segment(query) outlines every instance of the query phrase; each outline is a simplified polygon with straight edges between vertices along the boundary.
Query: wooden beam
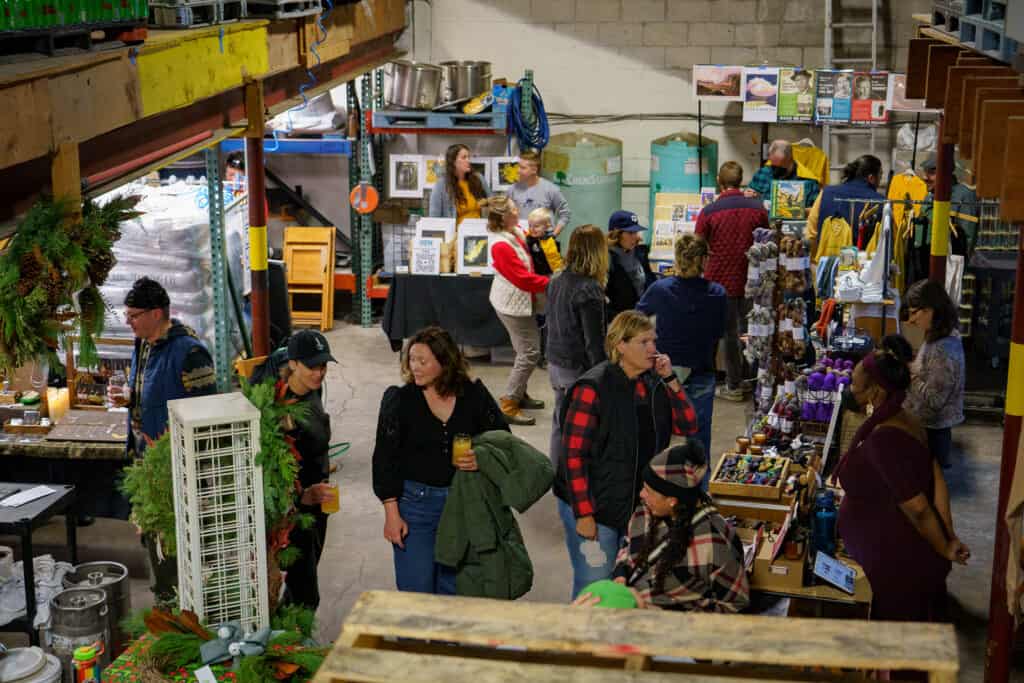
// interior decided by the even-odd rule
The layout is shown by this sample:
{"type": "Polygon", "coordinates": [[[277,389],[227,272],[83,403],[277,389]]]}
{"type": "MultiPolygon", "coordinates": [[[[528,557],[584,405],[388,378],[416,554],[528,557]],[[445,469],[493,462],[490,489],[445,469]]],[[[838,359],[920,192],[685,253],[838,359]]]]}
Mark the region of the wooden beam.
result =
{"type": "Polygon", "coordinates": [[[941,108],[944,100],[949,68],[955,65],[959,54],[963,51],[961,47],[950,45],[931,45],[928,51],[927,75],[925,82],[925,105],[930,108],[941,108]]]}
{"type": "Polygon", "coordinates": [[[244,135],[248,137],[263,138],[265,131],[265,116],[266,110],[263,92],[263,81],[259,79],[250,79],[245,84],[245,113],[247,124],[244,135]]]}
{"type": "Polygon", "coordinates": [[[958,66],[950,67],[943,107],[945,119],[943,143],[957,143],[959,139],[959,125],[962,103],[964,78],[971,76],[982,76],[991,75],[995,76],[1008,75],[1014,73],[1008,67],[990,66],[958,66]]]}
{"type": "Polygon", "coordinates": [[[1024,222],[1024,156],[1020,150],[1024,149],[1024,117],[1011,117],[1007,119],[1006,126],[1003,174],[1000,195],[1000,218],[1005,221],[1015,223],[1024,222]]]}
{"type": "Polygon", "coordinates": [[[1011,116],[1024,116],[1024,98],[1013,100],[990,100],[983,102],[976,125],[975,139],[977,152],[973,160],[977,195],[984,199],[998,198],[1001,192],[1004,167],[1006,143],[1006,121],[1011,116]]]}
{"type": "Polygon", "coordinates": [[[906,99],[924,99],[926,87],[929,46],[941,44],[940,41],[927,38],[916,38],[909,41],[907,72],[905,93],[906,99]]]}
{"type": "Polygon", "coordinates": [[[1000,64],[988,57],[980,56],[975,53],[969,52],[965,52],[960,54],[957,61],[957,66],[999,66],[1000,64]]]}
{"type": "Polygon", "coordinates": [[[71,202],[74,214],[79,217],[81,213],[81,178],[79,160],[79,151],[77,142],[65,141],[58,144],[51,163],[51,186],[54,197],[58,199],[67,199],[71,202]]]}
{"type": "MultiPolygon", "coordinates": [[[[964,116],[961,120],[961,134],[958,149],[960,159],[971,160],[975,157],[977,137],[979,132],[978,122],[981,112],[981,105],[988,100],[1016,99],[1024,95],[1024,88],[1017,87],[975,88],[972,100],[965,99],[964,116]]],[[[977,167],[973,165],[975,178],[977,178],[977,167]]]]}

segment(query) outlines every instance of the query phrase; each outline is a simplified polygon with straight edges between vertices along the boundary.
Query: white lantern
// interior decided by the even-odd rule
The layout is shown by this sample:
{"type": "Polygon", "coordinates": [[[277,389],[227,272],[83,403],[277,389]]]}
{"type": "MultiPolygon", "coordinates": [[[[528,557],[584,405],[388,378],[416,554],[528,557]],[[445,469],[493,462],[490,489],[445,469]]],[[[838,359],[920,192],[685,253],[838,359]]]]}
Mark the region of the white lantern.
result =
{"type": "Polygon", "coordinates": [[[239,621],[245,633],[269,626],[267,570],[262,471],[255,461],[260,449],[260,412],[240,393],[233,393],[168,401],[176,524],[179,603],[181,609],[194,611],[205,624],[239,621]]]}

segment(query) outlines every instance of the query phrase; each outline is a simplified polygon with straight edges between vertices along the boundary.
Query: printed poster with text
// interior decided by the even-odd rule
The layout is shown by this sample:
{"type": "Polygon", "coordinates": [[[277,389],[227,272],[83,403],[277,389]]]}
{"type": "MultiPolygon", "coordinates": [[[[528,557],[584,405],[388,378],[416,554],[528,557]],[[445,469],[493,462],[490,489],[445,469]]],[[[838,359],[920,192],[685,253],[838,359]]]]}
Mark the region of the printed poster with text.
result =
{"type": "Polygon", "coordinates": [[[852,100],[852,88],[853,70],[817,70],[815,74],[816,88],[815,121],[822,123],[846,123],[850,121],[852,100]]]}
{"type": "Polygon", "coordinates": [[[743,122],[764,122],[773,123],[778,120],[778,103],[779,69],[775,67],[753,67],[744,69],[743,96],[743,122]]]}
{"type": "Polygon", "coordinates": [[[853,87],[853,98],[851,108],[851,123],[858,124],[878,124],[887,122],[888,114],[886,105],[888,85],[888,72],[858,72],[854,74],[853,87]]]}
{"type": "Polygon", "coordinates": [[[814,118],[815,84],[813,72],[802,68],[782,67],[779,71],[778,121],[783,122],[812,122],[814,118]]]}

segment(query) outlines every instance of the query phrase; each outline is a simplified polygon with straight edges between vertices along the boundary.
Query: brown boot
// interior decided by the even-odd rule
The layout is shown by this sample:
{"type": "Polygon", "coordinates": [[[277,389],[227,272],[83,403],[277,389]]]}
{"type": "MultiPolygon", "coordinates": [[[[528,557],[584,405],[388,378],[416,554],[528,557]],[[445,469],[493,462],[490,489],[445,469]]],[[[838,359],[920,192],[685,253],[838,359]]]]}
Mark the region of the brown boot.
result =
{"type": "Polygon", "coordinates": [[[500,397],[500,408],[506,420],[510,425],[527,426],[533,426],[536,422],[534,418],[523,414],[520,409],[518,400],[508,397],[500,397]]]}

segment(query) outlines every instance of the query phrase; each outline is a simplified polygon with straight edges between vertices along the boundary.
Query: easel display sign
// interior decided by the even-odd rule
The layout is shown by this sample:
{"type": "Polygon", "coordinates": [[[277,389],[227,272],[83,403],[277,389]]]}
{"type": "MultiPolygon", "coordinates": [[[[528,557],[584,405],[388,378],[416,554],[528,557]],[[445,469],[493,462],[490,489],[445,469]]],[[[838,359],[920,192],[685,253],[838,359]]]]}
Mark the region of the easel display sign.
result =
{"type": "Polygon", "coordinates": [[[487,221],[483,219],[464,219],[459,227],[457,239],[457,265],[456,272],[461,275],[474,275],[489,274],[493,272],[490,245],[490,236],[487,230],[487,221]]]}
{"type": "Polygon", "coordinates": [[[426,237],[428,238],[414,238],[412,246],[409,264],[409,272],[413,275],[439,275],[441,270],[440,265],[442,247],[443,241],[438,238],[426,237]]]}

